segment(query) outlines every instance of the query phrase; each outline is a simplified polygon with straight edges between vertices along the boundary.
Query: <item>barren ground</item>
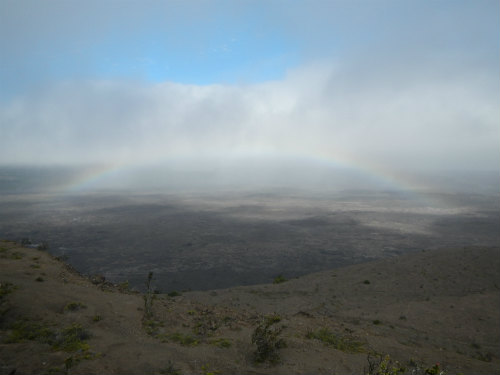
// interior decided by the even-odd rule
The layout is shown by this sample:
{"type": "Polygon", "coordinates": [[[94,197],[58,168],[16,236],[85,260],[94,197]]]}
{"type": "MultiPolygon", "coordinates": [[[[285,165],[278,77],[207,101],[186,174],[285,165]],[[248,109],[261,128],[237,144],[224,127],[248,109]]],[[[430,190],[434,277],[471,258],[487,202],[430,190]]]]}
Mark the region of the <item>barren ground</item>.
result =
{"type": "Polygon", "coordinates": [[[408,368],[429,368],[437,362],[450,374],[500,374],[500,247],[459,247],[423,251],[316,273],[277,284],[266,284],[208,291],[188,292],[174,298],[158,293],[152,304],[153,317],[144,322],[144,297],[136,292],[119,291],[117,286],[105,283],[95,284],[46,252],[4,241],[0,244],[1,296],[0,364],[1,374],[63,374],[137,374],[174,373],[172,367],[184,374],[362,374],[368,363],[368,353],[387,354],[408,368]],[[279,359],[275,365],[255,363],[252,353],[257,349],[250,339],[262,318],[271,314],[279,321],[273,327],[284,326],[280,336],[287,346],[278,350],[279,359]],[[79,346],[62,348],[65,329],[76,323],[82,326],[74,338],[79,346]],[[329,345],[310,336],[323,328],[345,345],[329,345]]]}

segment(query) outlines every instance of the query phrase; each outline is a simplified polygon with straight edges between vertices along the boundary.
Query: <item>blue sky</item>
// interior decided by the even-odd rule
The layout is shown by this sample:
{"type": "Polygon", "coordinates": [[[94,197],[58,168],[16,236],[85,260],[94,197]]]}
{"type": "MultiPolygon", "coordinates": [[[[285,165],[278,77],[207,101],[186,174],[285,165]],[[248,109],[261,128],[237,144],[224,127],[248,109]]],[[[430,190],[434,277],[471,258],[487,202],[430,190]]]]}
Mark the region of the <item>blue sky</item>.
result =
{"type": "Polygon", "coordinates": [[[420,0],[202,1],[35,1],[3,0],[0,4],[0,143],[0,159],[7,163],[101,162],[111,159],[147,161],[169,159],[173,154],[204,157],[225,150],[231,154],[318,154],[359,164],[368,161],[401,168],[434,165],[444,168],[498,169],[499,114],[499,1],[420,0]]]}
{"type": "Polygon", "coordinates": [[[1,78],[4,96],[11,89],[14,93],[38,81],[43,84],[66,79],[122,79],[145,80],[158,82],[167,81],[195,84],[228,83],[248,83],[283,78],[287,69],[299,63],[298,42],[279,25],[273,24],[272,14],[280,11],[274,6],[267,6],[264,2],[152,1],[139,2],[121,1],[90,2],[62,1],[3,1],[2,6],[2,45],[3,53],[1,78]]]}
{"type": "Polygon", "coordinates": [[[20,1],[4,0],[1,4],[2,58],[1,81],[3,95],[24,90],[37,83],[46,84],[63,79],[128,79],[199,84],[224,83],[251,83],[283,78],[287,70],[316,59],[359,58],[358,65],[364,56],[376,63],[410,63],[412,59],[438,58],[442,55],[453,54],[474,64],[494,64],[498,58],[498,48],[493,48],[498,40],[498,1],[388,1],[384,0],[346,1],[87,1],[20,1]]]}

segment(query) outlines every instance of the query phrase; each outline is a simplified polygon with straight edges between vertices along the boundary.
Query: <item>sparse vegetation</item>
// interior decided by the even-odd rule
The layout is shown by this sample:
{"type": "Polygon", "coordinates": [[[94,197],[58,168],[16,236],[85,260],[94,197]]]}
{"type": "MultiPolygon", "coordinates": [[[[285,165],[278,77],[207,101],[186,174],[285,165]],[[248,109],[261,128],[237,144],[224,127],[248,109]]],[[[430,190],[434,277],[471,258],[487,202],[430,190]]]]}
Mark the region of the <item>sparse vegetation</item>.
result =
{"type": "Polygon", "coordinates": [[[200,316],[195,319],[195,323],[193,329],[193,333],[197,335],[202,337],[211,336],[217,331],[220,325],[219,319],[215,316],[211,310],[207,309],[200,312],[200,316]]]}
{"type": "Polygon", "coordinates": [[[410,375],[445,375],[445,371],[441,368],[439,363],[437,363],[431,367],[425,368],[412,359],[411,358],[406,367],[396,360],[392,359],[390,355],[386,355],[384,356],[376,354],[368,354],[367,360],[368,362],[368,368],[364,368],[364,375],[402,375],[406,374],[410,375]]]}
{"type": "Polygon", "coordinates": [[[36,341],[44,343],[51,343],[54,337],[55,337],[55,333],[48,325],[23,319],[19,319],[13,323],[8,327],[9,329],[7,336],[4,343],[16,343],[28,340],[36,341]]]}
{"type": "Polygon", "coordinates": [[[49,248],[49,244],[47,242],[43,241],[39,244],[38,243],[37,250],[43,251],[47,251],[49,248]]]}
{"type": "Polygon", "coordinates": [[[130,285],[128,280],[125,281],[120,283],[117,286],[120,292],[129,292],[130,290],[130,285]]]}
{"type": "Polygon", "coordinates": [[[167,294],[170,297],[175,297],[183,295],[179,292],[175,291],[172,291],[167,294]]]}
{"type": "Polygon", "coordinates": [[[144,314],[143,319],[145,320],[149,320],[153,317],[153,313],[152,309],[153,303],[155,296],[152,290],[151,283],[153,276],[153,272],[149,272],[148,275],[146,283],[146,291],[143,297],[144,299],[144,314]]]}
{"type": "Polygon", "coordinates": [[[0,285],[0,301],[7,295],[13,292],[17,287],[13,284],[9,282],[1,282],[0,285]]]}
{"type": "Polygon", "coordinates": [[[307,332],[306,338],[310,339],[314,339],[318,340],[322,342],[326,345],[331,346],[336,349],[344,352],[355,353],[363,351],[363,344],[349,337],[341,336],[334,333],[327,328],[322,328],[314,332],[307,332]]]}
{"type": "Polygon", "coordinates": [[[158,337],[163,341],[169,341],[179,343],[180,345],[187,346],[192,346],[190,347],[196,346],[199,344],[199,340],[195,337],[191,335],[177,332],[169,334],[160,336],[158,337]]]}
{"type": "Polygon", "coordinates": [[[21,244],[22,246],[26,246],[32,244],[31,240],[29,238],[25,237],[21,239],[21,244]]]}
{"type": "Polygon", "coordinates": [[[283,283],[287,281],[288,281],[284,276],[280,274],[281,275],[276,276],[273,281],[273,284],[278,284],[283,283]]]}
{"type": "Polygon", "coordinates": [[[89,345],[85,341],[90,337],[89,333],[79,324],[75,323],[70,326],[62,330],[60,333],[56,334],[54,340],[52,344],[53,348],[57,350],[62,350],[68,352],[81,351],[85,352],[89,349],[89,345]]]}
{"type": "Polygon", "coordinates": [[[175,368],[173,363],[169,359],[167,366],[159,371],[161,375],[181,375],[181,371],[180,370],[175,368]]]}
{"type": "Polygon", "coordinates": [[[98,322],[102,320],[102,316],[97,314],[98,315],[94,315],[92,318],[93,323],[94,322],[98,322]]]}
{"type": "MultiPolygon", "coordinates": [[[[362,302],[349,288],[364,294],[372,287],[364,282],[363,276],[383,288],[383,282],[375,277],[376,272],[354,273],[347,278],[339,271],[339,278],[330,282],[330,275],[326,273],[316,280],[309,277],[289,283],[275,287],[268,285],[254,287],[257,292],[250,292],[251,288],[218,291],[219,296],[213,299],[211,291],[191,293],[175,301],[164,296],[156,296],[152,286],[157,280],[147,271],[146,292],[120,296],[110,282],[109,291],[117,295],[105,294],[65,268],[58,269],[49,256],[31,248],[21,250],[25,259],[18,261],[0,259],[6,265],[4,278],[21,286],[19,292],[11,282],[0,282],[0,340],[11,357],[5,360],[9,371],[16,366],[18,371],[25,370],[20,363],[33,352],[33,360],[27,367],[46,361],[40,373],[65,374],[106,367],[113,370],[122,353],[139,353],[142,357],[147,349],[152,361],[137,364],[130,358],[130,369],[165,374],[179,374],[183,371],[211,374],[218,372],[239,373],[270,371],[267,364],[277,365],[275,373],[293,370],[295,350],[304,350],[300,357],[305,359],[300,365],[304,373],[332,371],[327,361],[341,361],[358,373],[362,373],[371,342],[377,350],[392,353],[386,356],[370,352],[372,365],[364,375],[444,375],[443,366],[428,361],[429,348],[439,348],[446,359],[446,370],[455,373],[466,367],[487,373],[498,359],[490,341],[481,335],[471,335],[468,341],[446,343],[431,329],[415,334],[413,330],[434,319],[423,314],[411,314],[412,309],[402,302],[386,317],[377,306],[390,300],[382,295],[375,308],[370,308],[371,297],[362,302]],[[98,357],[89,347],[87,328],[95,332],[96,339],[104,338],[103,345],[119,342],[127,346],[126,351],[119,345],[109,346],[109,355],[102,361],[81,364],[86,370],[75,368],[81,361],[98,357]],[[287,316],[274,314],[259,318],[258,313],[277,305],[287,316]],[[40,293],[34,298],[38,309],[18,303],[30,300],[31,293],[40,293]],[[390,344],[378,340],[382,331],[390,340],[397,335],[398,341],[392,340],[390,344]],[[46,280],[44,284],[32,283],[37,276],[46,280]],[[122,327],[133,327],[143,332],[128,332],[122,327]],[[42,270],[33,270],[29,265],[42,264],[42,270]],[[64,293],[53,293],[59,282],[64,293]],[[173,348],[177,356],[163,355],[173,348]],[[411,355],[423,362],[406,361],[411,355]],[[145,332],[155,339],[156,345],[152,345],[145,332]],[[16,320],[18,316],[29,316],[29,319],[16,320]],[[72,302],[70,295],[82,297],[72,302]],[[408,324],[406,320],[411,321],[411,329],[404,329],[408,324]],[[49,283],[51,294],[45,294],[49,283]],[[1,308],[9,308],[3,316],[1,308]],[[320,289],[320,293],[316,295],[311,291],[320,289]],[[286,343],[293,347],[285,351],[286,343]],[[342,314],[344,307],[350,314],[342,314]],[[142,316],[144,331],[140,328],[142,316]]],[[[469,333],[492,322],[492,310],[487,307],[478,314],[466,311],[471,322],[469,333]]],[[[462,308],[461,301],[453,300],[454,310],[449,310],[450,303],[447,298],[441,306],[446,317],[452,317],[462,308]]],[[[421,294],[416,283],[417,296],[410,295],[407,300],[421,302],[427,294],[421,294]]],[[[13,246],[3,253],[9,255],[17,249],[13,246]]],[[[438,291],[432,301],[440,303],[438,291]]],[[[399,294],[395,297],[406,302],[399,294]]]]}
{"type": "Polygon", "coordinates": [[[445,373],[445,371],[441,369],[440,365],[441,364],[437,363],[436,364],[429,368],[428,367],[425,371],[425,374],[430,375],[444,375],[445,373]]]}
{"type": "Polygon", "coordinates": [[[146,333],[154,337],[158,336],[159,330],[160,328],[164,326],[165,325],[161,322],[151,319],[147,320],[143,318],[143,328],[145,329],[146,333]]]}
{"type": "Polygon", "coordinates": [[[484,362],[491,362],[493,359],[493,354],[489,352],[484,353],[478,352],[474,355],[472,357],[484,362]]]}
{"type": "Polygon", "coordinates": [[[73,352],[78,351],[85,352],[89,349],[89,345],[85,342],[90,336],[88,332],[79,324],[75,323],[68,327],[60,331],[53,330],[49,325],[43,323],[20,319],[9,326],[9,333],[4,341],[7,343],[16,343],[29,340],[44,343],[51,345],[54,350],[59,350],[67,352],[73,352]]]}
{"type": "Polygon", "coordinates": [[[24,254],[20,252],[15,252],[17,251],[10,253],[4,253],[2,252],[1,258],[3,258],[15,260],[19,260],[24,258],[24,254]]]}
{"type": "Polygon", "coordinates": [[[365,375],[394,375],[405,374],[406,370],[399,362],[394,360],[388,355],[382,356],[378,355],[374,355],[368,354],[367,360],[368,362],[368,369],[365,368],[365,375]]]}
{"type": "Polygon", "coordinates": [[[209,343],[218,347],[223,348],[227,348],[231,347],[231,343],[228,339],[222,338],[218,338],[220,339],[217,339],[209,341],[209,343]]]}
{"type": "Polygon", "coordinates": [[[0,323],[2,323],[4,315],[9,311],[9,305],[5,306],[6,304],[6,296],[14,291],[17,287],[13,284],[9,282],[1,282],[0,285],[0,323]]]}
{"type": "Polygon", "coordinates": [[[209,364],[204,364],[206,365],[202,365],[201,369],[204,375],[215,375],[220,374],[220,372],[216,370],[211,370],[209,364]]]}
{"type": "Polygon", "coordinates": [[[281,317],[275,314],[263,318],[260,323],[256,328],[252,336],[252,343],[257,345],[257,349],[254,353],[254,361],[258,363],[268,362],[272,364],[277,364],[280,360],[278,349],[286,347],[286,343],[282,338],[278,338],[283,329],[283,326],[279,327],[275,326],[275,324],[281,321],[281,317]]]}
{"type": "Polygon", "coordinates": [[[80,302],[70,302],[64,307],[63,311],[66,312],[74,312],[83,309],[84,309],[88,307],[84,304],[80,302]]]}

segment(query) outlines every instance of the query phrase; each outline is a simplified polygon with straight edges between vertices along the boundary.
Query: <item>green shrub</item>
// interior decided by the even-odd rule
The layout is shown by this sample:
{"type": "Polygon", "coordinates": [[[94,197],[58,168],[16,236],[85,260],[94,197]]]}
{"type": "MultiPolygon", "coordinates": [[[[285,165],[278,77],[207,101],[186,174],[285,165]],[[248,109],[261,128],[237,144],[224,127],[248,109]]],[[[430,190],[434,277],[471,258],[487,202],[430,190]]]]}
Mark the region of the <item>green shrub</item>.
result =
{"type": "Polygon", "coordinates": [[[188,334],[184,334],[177,332],[171,334],[165,335],[164,339],[166,339],[173,342],[179,343],[180,345],[187,346],[196,346],[200,343],[199,342],[195,337],[188,334]]]}
{"type": "Polygon", "coordinates": [[[279,276],[278,274],[278,276],[274,278],[273,283],[274,284],[278,284],[288,281],[284,276],[280,274],[279,276]]]}
{"type": "Polygon", "coordinates": [[[425,374],[430,375],[440,375],[444,374],[444,371],[440,368],[440,364],[438,363],[437,363],[431,367],[426,369],[425,372],[425,374]]]}
{"type": "Polygon", "coordinates": [[[128,280],[122,282],[117,285],[120,292],[126,292],[130,291],[130,285],[128,280]]]}
{"type": "Polygon", "coordinates": [[[98,322],[102,320],[102,316],[97,314],[98,315],[94,315],[92,318],[93,323],[94,322],[98,322]]]}
{"type": "Polygon", "coordinates": [[[15,260],[19,260],[23,258],[24,256],[25,255],[19,252],[12,252],[14,253],[10,254],[9,259],[15,260]]]}
{"type": "Polygon", "coordinates": [[[207,364],[203,365],[202,365],[201,369],[203,373],[203,375],[216,375],[220,374],[220,372],[215,370],[211,370],[209,365],[207,364]]]}
{"type": "Polygon", "coordinates": [[[160,327],[164,326],[163,322],[158,321],[151,319],[143,319],[143,327],[148,335],[155,337],[158,335],[160,327]]]}
{"type": "Polygon", "coordinates": [[[64,307],[63,311],[66,312],[72,312],[87,308],[87,306],[86,305],[80,302],[70,302],[64,307]]]}
{"type": "Polygon", "coordinates": [[[374,356],[369,354],[367,358],[369,366],[368,367],[368,373],[365,368],[365,374],[370,375],[394,375],[405,374],[406,370],[399,362],[394,360],[388,355],[383,357],[379,355],[374,356]]]}
{"type": "Polygon", "coordinates": [[[283,326],[277,328],[275,324],[281,321],[281,317],[275,314],[263,318],[260,324],[256,328],[252,336],[252,343],[256,345],[257,349],[254,353],[254,358],[255,362],[260,363],[268,361],[272,364],[278,363],[280,359],[278,349],[286,347],[286,342],[282,339],[278,337],[284,328],[283,326]]]}
{"type": "Polygon", "coordinates": [[[211,344],[221,348],[227,348],[231,347],[231,343],[228,339],[222,338],[218,338],[220,339],[216,339],[209,342],[211,344]]]}

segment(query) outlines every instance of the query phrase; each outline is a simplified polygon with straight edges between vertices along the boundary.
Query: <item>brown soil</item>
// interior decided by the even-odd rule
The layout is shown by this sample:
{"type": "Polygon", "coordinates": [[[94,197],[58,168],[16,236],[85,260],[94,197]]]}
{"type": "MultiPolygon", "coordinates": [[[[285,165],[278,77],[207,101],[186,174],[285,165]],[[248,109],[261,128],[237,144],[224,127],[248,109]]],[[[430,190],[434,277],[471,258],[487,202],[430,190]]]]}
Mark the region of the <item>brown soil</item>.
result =
{"type": "Polygon", "coordinates": [[[44,252],[4,241],[0,245],[0,280],[3,292],[0,301],[0,374],[105,374],[146,374],[173,373],[170,363],[183,374],[361,374],[367,370],[369,353],[388,354],[408,369],[420,366],[420,374],[436,363],[449,374],[500,374],[500,248],[471,247],[426,251],[309,275],[278,284],[250,286],[203,292],[189,292],[176,297],[158,294],[152,303],[153,317],[145,321],[145,306],[143,296],[108,283],[94,283],[44,252]],[[264,315],[277,314],[282,319],[272,327],[284,326],[280,336],[286,343],[286,347],[278,349],[278,363],[254,363],[252,335],[264,315]],[[63,350],[37,337],[19,336],[18,322],[35,323],[57,333],[77,322],[89,334],[89,338],[82,337],[88,345],[72,350],[63,350]],[[349,345],[336,347],[306,336],[325,327],[349,345]],[[66,308],[71,302],[82,303],[73,310],[66,308]]]}

